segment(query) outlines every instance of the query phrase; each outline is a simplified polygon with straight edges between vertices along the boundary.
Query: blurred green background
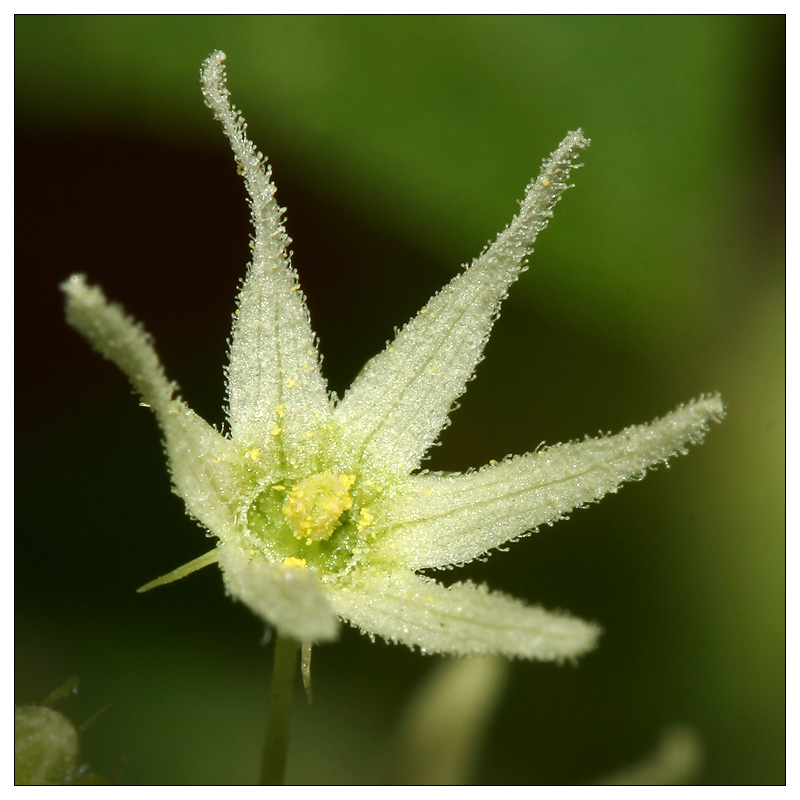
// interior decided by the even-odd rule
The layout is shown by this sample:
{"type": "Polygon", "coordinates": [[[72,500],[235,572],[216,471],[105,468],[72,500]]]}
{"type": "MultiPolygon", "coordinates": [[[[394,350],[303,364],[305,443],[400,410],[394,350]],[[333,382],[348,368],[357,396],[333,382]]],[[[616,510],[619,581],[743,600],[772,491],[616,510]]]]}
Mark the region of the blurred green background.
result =
{"type": "MultiPolygon", "coordinates": [[[[215,48],[227,51],[230,91],[250,123],[249,133],[271,160],[331,386],[341,394],[367,358],[510,219],[526,184],[566,131],[581,126],[594,142],[520,283],[514,287],[474,381],[427,466],[458,470],[555,442],[646,421],[703,392],[721,391],[729,415],[690,456],[463,573],[511,594],[599,621],[606,631],[599,648],[574,667],[516,662],[472,778],[481,783],[586,783],[643,756],[669,723],[690,724],[704,742],[706,783],[781,783],[785,780],[784,651],[784,23],[783,16],[338,16],[16,17],[16,699],[40,700],[71,674],[81,677],[82,691],[60,707],[78,721],[111,704],[83,736],[84,759],[101,772],[121,765],[123,783],[249,783],[255,779],[263,729],[271,649],[261,645],[263,626],[245,608],[225,600],[214,568],[141,597],[134,588],[207,550],[208,544],[171,493],[155,424],[113,367],[101,361],[64,323],[58,282],[81,270],[146,324],[187,401],[211,422],[222,422],[223,368],[235,290],[248,258],[248,213],[230,153],[198,90],[199,64],[215,48]]],[[[408,698],[435,661],[346,631],[338,644],[315,650],[313,706],[298,702],[288,779],[304,783],[379,781],[387,744],[408,698]]]]}

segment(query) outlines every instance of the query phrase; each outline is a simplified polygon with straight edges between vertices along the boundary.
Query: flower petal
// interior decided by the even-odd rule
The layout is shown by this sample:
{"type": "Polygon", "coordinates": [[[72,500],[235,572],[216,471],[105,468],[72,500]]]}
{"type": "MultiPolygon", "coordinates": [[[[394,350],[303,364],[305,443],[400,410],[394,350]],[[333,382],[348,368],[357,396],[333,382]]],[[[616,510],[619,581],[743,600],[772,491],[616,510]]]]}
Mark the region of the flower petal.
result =
{"type": "Polygon", "coordinates": [[[598,500],[607,493],[616,491],[623,482],[642,478],[647,469],[679,453],[686,453],[688,445],[700,442],[711,421],[719,421],[725,412],[719,394],[691,402],[649,425],[632,426],[615,435],[554,446],[467,474],[448,476],[432,475],[412,476],[405,489],[390,500],[386,509],[376,510],[387,521],[389,532],[382,541],[386,551],[413,569],[465,563],[546,523],[550,524],[564,517],[570,510],[598,500]]]}
{"type": "Polygon", "coordinates": [[[220,546],[219,560],[228,592],[277,629],[279,634],[292,637],[301,642],[321,642],[335,639],[338,634],[338,621],[323,591],[322,585],[315,573],[301,566],[278,566],[255,556],[251,557],[236,545],[224,545],[220,546]]]}
{"type": "Polygon", "coordinates": [[[216,536],[227,540],[236,535],[232,509],[237,493],[236,477],[231,473],[230,462],[233,452],[231,443],[175,396],[177,386],[168,380],[148,334],[115,303],[109,303],[99,286],[87,286],[83,275],[74,275],[60,286],[67,297],[67,321],[78,330],[95,350],[115,363],[127,376],[144,401],[154,412],[164,433],[165,445],[176,493],[182,497],[190,514],[216,536]]]}
{"type": "Polygon", "coordinates": [[[559,198],[568,187],[566,182],[576,157],[590,142],[578,131],[569,134],[543,165],[540,176],[528,186],[518,214],[490,246],[466,270],[451,281],[397,336],[387,349],[367,363],[335,412],[341,427],[351,441],[355,457],[380,462],[407,473],[415,469],[446,423],[453,403],[462,394],[479,360],[508,288],[522,270],[538,233],[545,227],[559,198]]]}
{"type": "Polygon", "coordinates": [[[378,635],[392,642],[418,647],[425,653],[445,653],[455,655],[493,654],[541,660],[561,660],[577,656],[593,648],[600,632],[597,626],[563,614],[529,606],[515,599],[468,582],[445,587],[433,580],[402,569],[394,569],[390,575],[370,575],[365,582],[330,591],[330,600],[338,615],[371,636],[378,635]]]}
{"type": "Polygon", "coordinates": [[[205,61],[202,73],[203,91],[206,102],[222,125],[246,184],[254,227],[253,258],[240,293],[232,333],[228,373],[229,417],[233,439],[236,443],[261,448],[265,460],[284,460],[299,471],[314,471],[312,431],[324,424],[330,412],[330,400],[320,370],[320,360],[306,305],[288,255],[289,238],[282,223],[283,210],[275,200],[275,186],[265,159],[245,134],[246,125],[240,113],[230,104],[223,64],[225,55],[217,50],[205,61]]]}
{"type": "Polygon", "coordinates": [[[67,296],[67,319],[84,337],[94,349],[117,365],[127,376],[144,401],[155,414],[165,436],[165,446],[176,493],[183,498],[190,514],[215,535],[224,540],[236,535],[232,509],[237,493],[237,482],[229,467],[233,451],[231,443],[195,413],[175,395],[177,387],[165,377],[164,370],[148,335],[141,326],[129,317],[119,305],[108,301],[99,287],[86,285],[84,276],[74,275],[60,286],[67,296]]]}

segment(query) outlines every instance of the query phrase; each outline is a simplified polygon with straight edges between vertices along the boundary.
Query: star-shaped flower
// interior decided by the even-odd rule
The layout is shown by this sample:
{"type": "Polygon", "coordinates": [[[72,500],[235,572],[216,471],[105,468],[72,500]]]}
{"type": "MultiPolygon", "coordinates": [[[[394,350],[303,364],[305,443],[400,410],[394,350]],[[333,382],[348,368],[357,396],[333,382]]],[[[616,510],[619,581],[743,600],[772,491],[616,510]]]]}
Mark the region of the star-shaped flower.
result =
{"type": "Polygon", "coordinates": [[[246,137],[244,120],[230,103],[220,51],[205,61],[202,72],[203,95],[229,138],[249,195],[254,227],[253,255],[234,319],[227,376],[229,432],[223,434],[202,420],[177,395],[143,329],[80,275],[65,282],[68,321],[100,352],[125,372],[162,427],[175,490],[184,500],[189,514],[219,540],[213,551],[151,584],[165,583],[218,560],[228,591],[283,634],[308,643],[334,639],[340,618],[368,633],[434,653],[490,653],[549,660],[571,658],[593,647],[599,632],[594,624],[534,607],[466,581],[445,587],[419,571],[464,564],[598,499],[702,439],[710,421],[720,419],[724,410],[719,395],[701,397],[649,425],[631,426],[619,434],[553,446],[461,474],[420,473],[421,461],[447,421],[451,409],[472,375],[509,286],[521,274],[537,234],[546,226],[580,152],[590,144],[580,131],[569,133],[528,186],[518,214],[494,242],[411,320],[381,354],[369,361],[340,402],[329,394],[321,373],[317,344],[288,250],[289,243],[266,161],[246,137]]]}

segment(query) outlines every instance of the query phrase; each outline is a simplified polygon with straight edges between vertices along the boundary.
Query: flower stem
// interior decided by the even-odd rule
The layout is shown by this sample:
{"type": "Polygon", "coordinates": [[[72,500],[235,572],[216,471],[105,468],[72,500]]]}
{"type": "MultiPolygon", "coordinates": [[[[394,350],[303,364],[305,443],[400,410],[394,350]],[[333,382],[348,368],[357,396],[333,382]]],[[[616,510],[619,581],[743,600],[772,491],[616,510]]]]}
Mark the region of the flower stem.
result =
{"type": "Polygon", "coordinates": [[[261,764],[259,785],[282,785],[284,781],[292,703],[299,642],[292,638],[278,635],[276,639],[269,710],[261,764]]]}

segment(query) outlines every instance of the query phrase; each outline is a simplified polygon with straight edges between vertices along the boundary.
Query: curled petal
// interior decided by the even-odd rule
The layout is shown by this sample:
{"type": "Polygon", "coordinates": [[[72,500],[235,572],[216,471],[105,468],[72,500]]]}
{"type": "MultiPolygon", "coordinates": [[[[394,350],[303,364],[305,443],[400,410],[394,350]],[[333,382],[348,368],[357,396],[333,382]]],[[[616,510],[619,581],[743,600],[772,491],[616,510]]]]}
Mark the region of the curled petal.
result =
{"type": "Polygon", "coordinates": [[[522,602],[497,592],[491,592],[484,586],[466,582],[446,587],[431,579],[398,568],[390,574],[371,575],[364,581],[330,592],[331,602],[338,615],[366,633],[419,648],[424,652],[457,655],[493,654],[547,661],[560,661],[583,654],[594,647],[600,631],[596,625],[560,613],[526,605],[522,602]]]}
{"type": "Polygon", "coordinates": [[[251,557],[238,546],[221,545],[219,560],[228,592],[277,629],[280,635],[291,637],[302,642],[320,642],[336,639],[338,624],[334,613],[323,591],[322,585],[315,573],[301,566],[278,566],[268,562],[255,555],[251,557]]]}

